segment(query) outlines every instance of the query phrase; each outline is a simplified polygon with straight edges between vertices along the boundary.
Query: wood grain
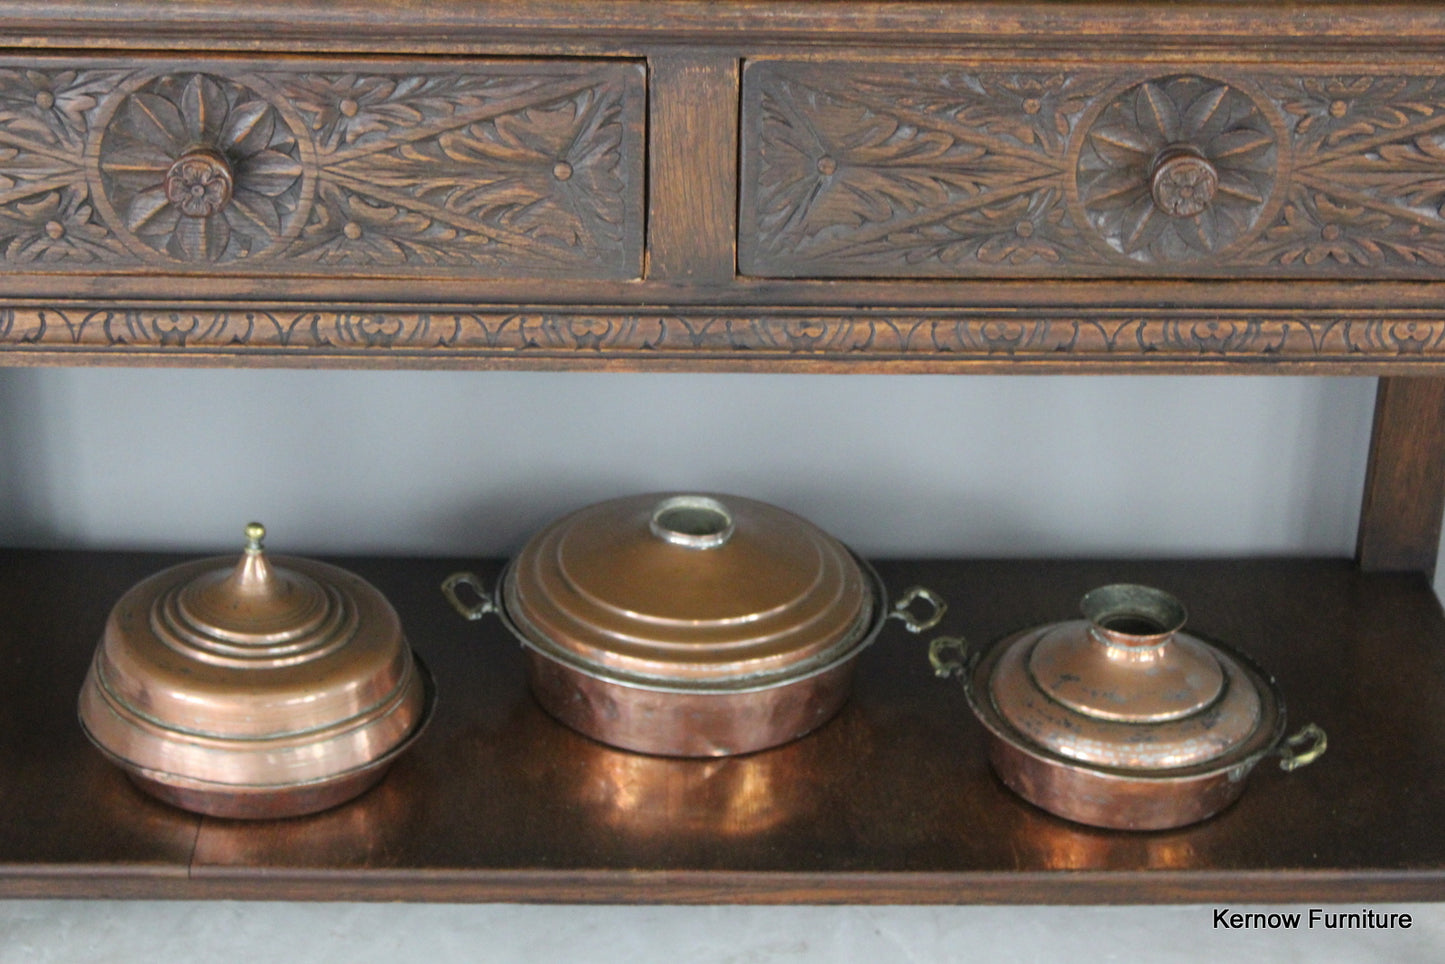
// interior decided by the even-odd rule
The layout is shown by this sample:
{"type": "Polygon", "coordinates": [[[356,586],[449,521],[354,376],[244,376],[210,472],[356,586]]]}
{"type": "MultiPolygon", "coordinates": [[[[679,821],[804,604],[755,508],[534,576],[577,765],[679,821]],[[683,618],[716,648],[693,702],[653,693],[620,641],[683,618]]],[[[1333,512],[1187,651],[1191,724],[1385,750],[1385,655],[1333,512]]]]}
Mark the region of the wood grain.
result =
{"type": "MultiPolygon", "coordinates": [[[[717,902],[1047,902],[1445,899],[1445,785],[1424,778],[1445,756],[1445,617],[1419,575],[1360,574],[1346,560],[1214,562],[882,562],[878,569],[892,588],[928,584],[954,604],[942,630],[984,642],[1026,626],[1072,617],[1083,591],[1114,580],[1144,581],[1177,594],[1190,609],[1192,630],[1249,652],[1278,677],[1295,728],[1313,720],[1331,732],[1330,751],[1316,764],[1288,775],[1263,762],[1237,805],[1193,829],[1134,835],[1086,829],[1051,817],[1014,798],[987,770],[982,739],[957,683],[932,677],[923,640],[892,624],[861,658],[853,697],[838,718],[807,738],[772,751],[723,761],[668,760],[611,750],[560,727],[527,694],[521,650],[497,622],[465,623],[443,601],[437,586],[458,560],[341,559],[394,602],[410,639],[438,678],[439,710],[425,737],[372,792],[336,810],[297,820],[248,823],[192,818],[148,801],[85,745],[74,723],[73,701],[107,606],[130,584],[176,556],[0,551],[6,622],[0,660],[21,670],[0,675],[0,703],[13,711],[0,733],[0,859],[0,892],[13,895],[230,897],[234,898],[717,902]]],[[[477,566],[490,580],[498,563],[477,566]]]]}
{"type": "Polygon", "coordinates": [[[1373,435],[1359,527],[1357,562],[1366,571],[1415,571],[1431,576],[1435,571],[1445,506],[1445,378],[1382,378],[1378,387],[1373,435]]]}
{"type": "Polygon", "coordinates": [[[648,278],[660,281],[691,281],[702,284],[715,284],[731,280],[735,272],[738,94],[738,62],[733,56],[714,54],[668,54],[650,60],[651,76],[649,264],[648,278]]]}
{"type": "Polygon", "coordinates": [[[1089,57],[1116,51],[1213,51],[1236,57],[1242,46],[1273,54],[1297,49],[1396,52],[1427,49],[1445,40],[1445,12],[1428,0],[1375,4],[1334,0],[1301,0],[1262,27],[1259,8],[1232,0],[1143,0],[1081,4],[1067,0],[996,0],[959,4],[873,0],[675,0],[610,0],[598,4],[567,0],[440,0],[420,5],[411,0],[352,0],[343,11],[327,0],[251,2],[247,0],[126,0],[101,6],[81,0],[6,0],[3,12],[12,35],[53,46],[261,48],[342,49],[363,44],[374,49],[474,50],[478,43],[492,49],[613,50],[658,42],[732,45],[746,43],[867,44],[906,48],[960,46],[1015,51],[1030,44],[1089,57]]]}

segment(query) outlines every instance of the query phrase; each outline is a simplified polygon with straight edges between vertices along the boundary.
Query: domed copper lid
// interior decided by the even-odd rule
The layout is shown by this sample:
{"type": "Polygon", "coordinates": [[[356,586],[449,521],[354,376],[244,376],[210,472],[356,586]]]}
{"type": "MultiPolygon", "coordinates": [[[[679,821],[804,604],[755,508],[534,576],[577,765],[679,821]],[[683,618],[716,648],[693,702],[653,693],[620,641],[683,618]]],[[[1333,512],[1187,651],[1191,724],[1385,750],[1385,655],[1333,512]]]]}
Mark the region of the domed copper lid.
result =
{"type": "Polygon", "coordinates": [[[243,817],[250,806],[269,816],[291,812],[286,797],[316,802],[318,788],[387,763],[418,731],[429,708],[429,683],[405,640],[395,611],[376,589],[346,570],[311,560],[269,556],[262,547],[263,527],[252,523],[242,555],[189,562],[154,575],[131,588],[112,610],[80,696],[80,719],[91,740],[151,790],[192,809],[243,817]]]}
{"type": "Polygon", "coordinates": [[[986,683],[988,699],[1003,722],[1033,743],[1069,760],[1112,768],[1147,771],[1187,767],[1216,761],[1254,742],[1267,716],[1272,728],[1276,714],[1271,693],[1233,655],[1181,631],[1187,615],[1174,597],[1150,587],[1112,584],[1085,595],[1081,605],[1087,619],[1059,623],[1023,634],[994,653],[986,683]]]}
{"type": "Polygon", "coordinates": [[[793,677],[829,663],[864,637],[877,606],[876,589],[846,547],[807,521],[777,507],[737,496],[689,495],[640,495],[596,504],[564,517],[537,534],[516,558],[503,582],[504,611],[530,646],[590,673],[619,681],[668,682],[700,687],[793,677]]]}

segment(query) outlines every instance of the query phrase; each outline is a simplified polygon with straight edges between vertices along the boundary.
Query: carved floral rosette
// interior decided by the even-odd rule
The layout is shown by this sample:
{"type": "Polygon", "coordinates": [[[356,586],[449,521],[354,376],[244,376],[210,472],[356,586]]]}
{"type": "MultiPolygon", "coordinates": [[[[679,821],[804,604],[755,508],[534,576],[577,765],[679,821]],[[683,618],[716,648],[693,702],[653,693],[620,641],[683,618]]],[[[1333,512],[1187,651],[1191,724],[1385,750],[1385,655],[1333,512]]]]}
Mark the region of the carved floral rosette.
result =
{"type": "Polygon", "coordinates": [[[1253,236],[1272,207],[1281,179],[1279,137],[1266,112],[1253,97],[1228,84],[1188,75],[1146,81],[1117,94],[1083,129],[1075,172],[1080,214],[1110,251],[1142,264],[1179,264],[1218,255],[1253,236]]]}
{"type": "Polygon", "coordinates": [[[386,275],[636,278],[640,273],[642,238],[642,148],[644,77],[633,62],[469,61],[463,64],[248,64],[236,60],[181,65],[28,57],[0,63],[0,270],[161,268],[167,271],[345,274],[359,270],[386,275]]]}

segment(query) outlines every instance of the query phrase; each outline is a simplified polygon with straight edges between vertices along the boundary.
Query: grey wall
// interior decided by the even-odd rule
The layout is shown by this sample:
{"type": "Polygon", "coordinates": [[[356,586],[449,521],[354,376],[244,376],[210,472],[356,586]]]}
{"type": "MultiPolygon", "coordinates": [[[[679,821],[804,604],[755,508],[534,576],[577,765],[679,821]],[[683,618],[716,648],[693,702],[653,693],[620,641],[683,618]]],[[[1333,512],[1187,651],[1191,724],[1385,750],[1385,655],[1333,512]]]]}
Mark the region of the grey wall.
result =
{"type": "MultiPolygon", "coordinates": [[[[1375,387],[1366,379],[691,376],[115,370],[0,370],[0,544],[169,548],[209,552],[234,550],[246,520],[263,519],[277,551],[505,555],[556,513],[599,499],[653,488],[702,488],[751,495],[799,510],[868,555],[1202,555],[1351,553],[1375,387]]],[[[1046,961],[1117,959],[1100,950],[1111,945],[1132,960],[1189,960],[1201,953],[1269,959],[1426,961],[1445,943],[1445,909],[1416,906],[1417,930],[1385,933],[1220,935],[1211,930],[1210,908],[472,908],[0,901],[0,961],[226,961],[279,953],[290,960],[725,961],[957,960],[981,956],[1046,961]]]]}
{"type": "Polygon", "coordinates": [[[1368,439],[1373,382],[1367,379],[688,375],[126,370],[0,370],[0,449],[7,453],[0,485],[0,540],[22,545],[230,549],[251,517],[267,523],[272,547],[285,551],[506,555],[548,518],[591,501],[638,491],[690,487],[749,495],[798,510],[869,556],[1350,553],[1368,439]]]}

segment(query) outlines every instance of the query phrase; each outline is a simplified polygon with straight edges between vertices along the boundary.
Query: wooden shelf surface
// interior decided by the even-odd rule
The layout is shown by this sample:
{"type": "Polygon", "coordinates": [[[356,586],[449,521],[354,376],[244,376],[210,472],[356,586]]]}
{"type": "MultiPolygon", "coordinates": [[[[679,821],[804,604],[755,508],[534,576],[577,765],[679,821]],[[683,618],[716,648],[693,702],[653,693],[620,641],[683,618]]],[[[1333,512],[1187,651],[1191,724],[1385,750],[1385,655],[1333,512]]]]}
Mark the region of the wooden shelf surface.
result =
{"type": "MultiPolygon", "coordinates": [[[[926,661],[926,641],[891,623],[860,660],[854,695],[839,717],[816,733],[783,748],[728,761],[667,760],[613,751],[570,732],[544,714],[527,693],[520,649],[495,620],[465,624],[436,589],[459,560],[339,559],[387,593],[439,684],[439,709],[428,733],[377,788],[350,804],[306,819],[251,823],[195,817],[148,799],[88,746],[76,723],[74,703],[107,610],[132,583],[180,558],[155,554],[0,551],[0,896],[663,902],[1080,902],[1445,900],[1445,617],[1422,576],[1361,573],[1345,560],[1114,562],[950,561],[879,563],[879,572],[894,591],[919,582],[943,594],[953,607],[940,631],[987,641],[1026,626],[1072,617],[1082,592],[1112,580],[1142,581],[1174,592],[1189,606],[1192,630],[1249,652],[1278,677],[1295,727],[1313,720],[1328,730],[1331,749],[1317,764],[1287,775],[1267,760],[1256,770],[1241,801],[1209,822],[1179,831],[1137,834],[1096,831],[1056,819],[1013,797],[988,771],[981,736],[957,682],[934,679],[926,661]]],[[[490,579],[500,563],[471,566],[490,579]]]]}

